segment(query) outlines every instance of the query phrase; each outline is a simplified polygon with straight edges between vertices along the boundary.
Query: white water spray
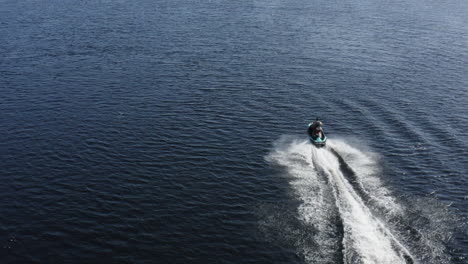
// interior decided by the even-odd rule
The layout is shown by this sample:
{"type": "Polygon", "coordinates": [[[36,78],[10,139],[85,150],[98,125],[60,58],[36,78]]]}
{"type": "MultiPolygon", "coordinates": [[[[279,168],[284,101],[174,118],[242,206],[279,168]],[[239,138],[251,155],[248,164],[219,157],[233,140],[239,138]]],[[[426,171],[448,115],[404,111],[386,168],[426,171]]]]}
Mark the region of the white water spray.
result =
{"type": "MultiPolygon", "coordinates": [[[[308,225],[312,225],[318,229],[316,240],[320,244],[318,248],[306,248],[302,249],[308,263],[330,262],[330,254],[338,248],[342,248],[343,263],[377,263],[382,264],[409,263],[414,262],[414,259],[406,248],[398,240],[384,223],[372,214],[370,210],[342,172],[337,157],[328,149],[317,149],[305,141],[296,141],[286,145],[279,144],[275,150],[268,156],[268,160],[286,167],[290,175],[295,178],[291,182],[292,187],[302,202],[298,209],[300,219],[308,225]],[[333,216],[334,210],[340,217],[343,229],[342,241],[337,241],[337,237],[333,235],[336,228],[336,220],[333,216]]],[[[350,147],[343,142],[328,145],[335,148],[339,154],[350,160],[350,165],[359,177],[359,184],[377,191],[372,192],[371,198],[388,211],[399,211],[400,207],[390,195],[389,191],[385,189],[375,175],[376,166],[372,163],[372,158],[350,147]]]]}

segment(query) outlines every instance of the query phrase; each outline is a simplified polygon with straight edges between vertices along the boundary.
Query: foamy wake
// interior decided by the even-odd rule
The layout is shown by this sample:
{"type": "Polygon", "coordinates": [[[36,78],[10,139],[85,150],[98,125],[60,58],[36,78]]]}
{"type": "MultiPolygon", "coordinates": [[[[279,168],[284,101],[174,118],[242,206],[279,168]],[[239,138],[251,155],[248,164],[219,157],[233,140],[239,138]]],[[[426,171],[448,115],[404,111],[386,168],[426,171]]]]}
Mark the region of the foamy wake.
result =
{"type": "Polygon", "coordinates": [[[382,264],[411,263],[415,262],[411,254],[392,232],[385,222],[375,216],[341,170],[338,158],[329,148],[333,148],[348,164],[355,172],[357,183],[365,190],[373,190],[367,194],[371,202],[386,212],[400,214],[402,209],[377,177],[379,168],[377,164],[377,158],[372,154],[362,152],[348,145],[343,141],[329,142],[327,148],[318,149],[314,147],[307,141],[292,141],[284,138],[276,144],[274,151],[266,158],[270,161],[285,167],[288,171],[288,175],[294,178],[289,182],[297,196],[302,202],[298,209],[298,214],[301,221],[316,228],[315,240],[318,245],[311,247],[304,246],[301,250],[308,263],[330,263],[340,258],[343,263],[377,263],[382,264]]]}

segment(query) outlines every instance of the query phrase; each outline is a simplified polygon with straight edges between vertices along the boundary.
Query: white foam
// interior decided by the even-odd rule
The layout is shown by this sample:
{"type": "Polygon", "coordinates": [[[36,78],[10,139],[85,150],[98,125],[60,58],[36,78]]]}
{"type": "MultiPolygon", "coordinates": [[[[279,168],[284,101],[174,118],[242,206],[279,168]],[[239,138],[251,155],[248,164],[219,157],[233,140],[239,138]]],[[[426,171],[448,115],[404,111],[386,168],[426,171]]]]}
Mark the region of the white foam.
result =
{"type": "Polygon", "coordinates": [[[266,159],[283,166],[288,170],[287,176],[291,178],[290,183],[295,193],[302,203],[298,208],[298,214],[301,221],[308,225],[311,225],[318,230],[314,238],[315,241],[321,241],[314,248],[310,248],[304,245],[297,245],[309,263],[330,263],[333,257],[333,254],[339,246],[340,241],[336,240],[336,233],[332,208],[333,204],[329,197],[330,187],[321,179],[314,169],[310,149],[310,144],[306,141],[293,140],[287,137],[283,137],[276,143],[274,151],[266,159]]]}
{"type": "MultiPolygon", "coordinates": [[[[392,234],[385,224],[374,216],[341,172],[338,160],[329,149],[317,149],[305,141],[289,140],[282,138],[273,151],[266,159],[286,167],[291,178],[290,183],[293,189],[302,202],[298,209],[300,220],[307,224],[312,225],[318,230],[316,239],[320,247],[312,249],[305,246],[302,250],[308,263],[320,263],[324,261],[330,261],[332,257],[326,255],[334,252],[341,241],[337,241],[335,232],[336,226],[333,222],[333,209],[337,208],[344,227],[343,242],[343,254],[345,263],[354,263],[358,261],[364,263],[406,263],[403,255],[411,256],[408,251],[392,234]],[[333,195],[334,199],[330,199],[330,191],[333,195]]],[[[330,145],[344,154],[345,158],[351,158],[350,163],[364,186],[372,191],[371,196],[390,210],[398,210],[399,207],[374,174],[377,167],[371,156],[361,152],[341,141],[330,144],[330,145]]]]}
{"type": "Polygon", "coordinates": [[[335,150],[347,163],[354,171],[359,182],[375,204],[388,213],[395,215],[403,215],[403,210],[399,204],[397,203],[395,198],[392,194],[383,184],[379,175],[381,173],[381,169],[378,163],[379,157],[377,154],[369,151],[363,151],[353,147],[345,142],[344,140],[337,139],[328,142],[329,146],[335,150]]]}

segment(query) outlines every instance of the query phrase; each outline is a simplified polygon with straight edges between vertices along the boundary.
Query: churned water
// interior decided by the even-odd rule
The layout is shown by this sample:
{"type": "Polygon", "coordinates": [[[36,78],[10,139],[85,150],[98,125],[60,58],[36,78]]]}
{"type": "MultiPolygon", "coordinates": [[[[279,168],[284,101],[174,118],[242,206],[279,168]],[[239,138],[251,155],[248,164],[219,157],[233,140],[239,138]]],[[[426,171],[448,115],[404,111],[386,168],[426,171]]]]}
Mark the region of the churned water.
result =
{"type": "Polygon", "coordinates": [[[248,1],[114,0],[26,0],[22,1],[0,0],[0,180],[0,263],[420,263],[467,263],[468,169],[468,2],[459,0],[438,1],[426,0],[391,1],[255,0],[248,1]],[[318,116],[323,119],[329,140],[327,148],[317,149],[307,142],[305,127],[318,116]]]}

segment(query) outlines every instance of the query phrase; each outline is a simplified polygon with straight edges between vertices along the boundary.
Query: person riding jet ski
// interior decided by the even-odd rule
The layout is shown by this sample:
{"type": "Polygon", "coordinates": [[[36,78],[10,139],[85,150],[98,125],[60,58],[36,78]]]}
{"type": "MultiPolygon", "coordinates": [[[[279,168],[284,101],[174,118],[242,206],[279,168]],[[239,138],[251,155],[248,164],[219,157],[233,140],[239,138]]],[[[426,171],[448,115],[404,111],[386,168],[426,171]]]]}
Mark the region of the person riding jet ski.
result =
{"type": "Polygon", "coordinates": [[[323,123],[317,119],[315,122],[309,124],[309,126],[307,132],[309,136],[311,143],[318,147],[322,147],[325,146],[327,138],[324,132],[322,127],[323,123]]]}

